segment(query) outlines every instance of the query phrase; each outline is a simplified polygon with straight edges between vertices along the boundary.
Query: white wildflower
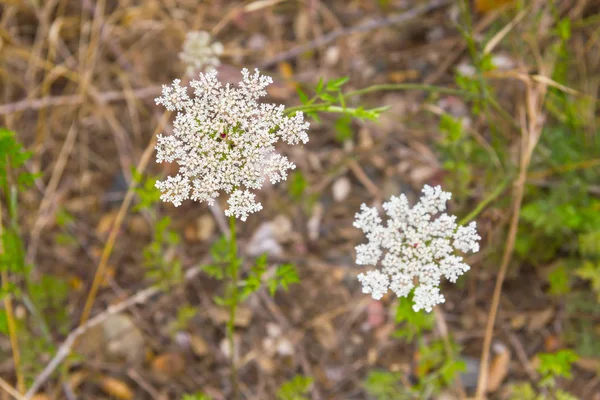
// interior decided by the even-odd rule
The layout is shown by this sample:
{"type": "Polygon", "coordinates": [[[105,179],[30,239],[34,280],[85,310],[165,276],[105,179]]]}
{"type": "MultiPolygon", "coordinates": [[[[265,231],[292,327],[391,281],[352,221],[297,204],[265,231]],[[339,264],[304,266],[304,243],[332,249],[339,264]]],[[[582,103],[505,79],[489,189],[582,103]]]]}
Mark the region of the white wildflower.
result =
{"type": "Polygon", "coordinates": [[[365,293],[371,294],[374,299],[380,299],[390,288],[398,297],[406,297],[414,287],[413,308],[416,312],[422,309],[430,312],[435,305],[442,303],[446,300],[439,290],[441,278],[444,277],[453,283],[470,268],[463,261],[463,257],[455,255],[455,251],[478,252],[480,236],[476,233],[476,225],[473,221],[467,226],[457,226],[456,217],[444,213],[435,217],[446,209],[446,203],[451,197],[451,193],[442,191],[440,186],[432,187],[426,185],[422,190],[423,195],[418,203],[411,208],[405,195],[394,196],[382,206],[388,216],[384,224],[376,209],[362,205],[360,212],[356,214],[354,226],[362,230],[368,239],[367,243],[356,246],[357,264],[375,266],[381,261],[381,270],[372,270],[358,276],[365,293]]]}
{"type": "Polygon", "coordinates": [[[156,183],[156,187],[162,192],[161,199],[178,206],[186,199],[212,204],[222,191],[230,194],[226,214],[245,220],[249,214],[262,210],[262,205],[255,201],[255,194],[250,191],[261,189],[265,180],[276,183],[287,178],[287,171],[296,167],[287,157],[275,152],[275,144],[281,140],[289,144],[304,143],[308,141],[307,130],[309,125],[300,111],[291,117],[284,116],[284,105],[264,104],[258,103],[258,99],[266,95],[266,87],[273,82],[270,77],[261,75],[257,69],[253,75],[245,68],[242,72],[243,78],[238,86],[223,85],[218,81],[216,70],[200,75],[198,79],[191,81],[190,85],[194,90],[193,98],[188,97],[188,87],[180,87],[180,80],[175,80],[172,86],[163,86],[163,95],[156,99],[156,103],[164,105],[168,110],[179,111],[174,122],[173,136],[158,136],[157,147],[157,162],[176,162],[179,166],[178,175],[156,183]]]}
{"type": "Polygon", "coordinates": [[[186,73],[189,77],[198,72],[203,72],[209,69],[214,69],[220,65],[220,61],[219,57],[223,54],[223,45],[219,42],[210,43],[211,39],[210,33],[203,31],[193,31],[187,33],[183,46],[183,51],[179,54],[179,58],[187,65],[186,73]]]}

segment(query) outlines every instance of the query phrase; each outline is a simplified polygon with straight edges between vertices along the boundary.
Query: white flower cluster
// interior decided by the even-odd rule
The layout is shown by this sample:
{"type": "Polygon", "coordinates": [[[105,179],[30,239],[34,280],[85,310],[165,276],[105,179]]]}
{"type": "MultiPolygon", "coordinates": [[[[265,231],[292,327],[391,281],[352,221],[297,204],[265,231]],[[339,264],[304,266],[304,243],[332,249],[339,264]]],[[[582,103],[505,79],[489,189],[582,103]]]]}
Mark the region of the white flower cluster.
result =
{"type": "Polygon", "coordinates": [[[178,111],[174,124],[174,134],[170,136],[158,136],[157,147],[157,162],[176,162],[179,166],[178,174],[156,182],[156,187],[162,192],[161,200],[178,206],[186,199],[212,204],[221,191],[231,194],[228,200],[229,208],[224,212],[228,216],[232,215],[244,221],[248,215],[261,210],[263,206],[255,201],[255,195],[249,189],[260,189],[267,177],[272,183],[287,179],[287,170],[296,168],[287,158],[275,152],[274,144],[281,140],[289,144],[306,143],[308,139],[307,130],[309,126],[300,111],[291,117],[284,116],[284,105],[258,103],[258,99],[266,95],[266,87],[273,82],[270,77],[261,75],[257,69],[252,76],[247,69],[242,69],[243,78],[237,87],[220,84],[215,70],[199,76],[199,80],[192,80],[190,85],[194,90],[193,98],[189,97],[185,86],[180,86],[180,80],[175,80],[171,86],[164,85],[162,96],[156,99],[156,103],[164,105],[169,111],[178,111]]]}
{"type": "Polygon", "coordinates": [[[210,43],[211,39],[211,35],[205,31],[193,31],[187,33],[183,46],[183,51],[179,53],[179,57],[187,66],[186,74],[191,77],[197,72],[202,72],[206,69],[213,69],[220,65],[220,57],[223,52],[223,45],[219,42],[210,43]]]}
{"type": "Polygon", "coordinates": [[[463,257],[455,255],[455,250],[478,252],[480,236],[476,233],[476,223],[472,222],[467,226],[457,226],[455,217],[445,213],[433,218],[446,209],[446,203],[451,197],[451,193],[442,191],[440,186],[433,187],[425,185],[422,191],[423,195],[418,203],[411,208],[405,195],[393,196],[383,206],[388,218],[384,225],[377,210],[362,204],[360,212],[356,214],[354,226],[364,231],[369,243],[356,246],[357,264],[375,266],[381,260],[382,270],[372,270],[357,276],[363,287],[363,293],[371,294],[374,299],[381,299],[390,289],[400,297],[406,297],[414,287],[414,311],[424,309],[429,313],[435,305],[446,301],[439,288],[442,275],[451,282],[456,282],[457,278],[471,268],[463,262],[463,257]]]}

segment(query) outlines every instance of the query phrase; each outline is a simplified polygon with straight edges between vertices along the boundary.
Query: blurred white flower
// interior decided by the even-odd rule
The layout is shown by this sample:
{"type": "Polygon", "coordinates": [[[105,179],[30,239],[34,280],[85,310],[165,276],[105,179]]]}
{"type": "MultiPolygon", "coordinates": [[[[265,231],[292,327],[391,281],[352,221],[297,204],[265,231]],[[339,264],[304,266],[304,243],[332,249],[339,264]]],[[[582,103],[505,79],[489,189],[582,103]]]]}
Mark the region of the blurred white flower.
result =
{"type": "Polygon", "coordinates": [[[176,162],[179,166],[178,174],[156,183],[156,187],[162,192],[161,199],[178,206],[186,199],[212,204],[221,192],[231,193],[225,215],[232,215],[244,221],[248,215],[261,210],[263,206],[255,201],[255,195],[249,189],[260,189],[267,178],[273,183],[285,180],[289,169],[294,169],[295,165],[284,156],[275,152],[274,144],[281,140],[289,144],[306,143],[308,139],[307,130],[309,126],[300,111],[291,117],[284,116],[284,105],[258,103],[258,99],[266,95],[266,87],[273,82],[270,77],[261,75],[257,69],[252,76],[247,69],[242,69],[243,80],[235,87],[218,82],[216,70],[200,75],[198,80],[192,80],[190,85],[194,90],[194,96],[190,99],[187,87],[180,86],[180,80],[175,80],[171,86],[164,85],[162,96],[155,101],[171,111],[178,111],[174,123],[173,136],[158,136],[157,146],[157,162],[176,162]]]}
{"type": "Polygon", "coordinates": [[[422,191],[423,195],[418,203],[411,208],[405,195],[393,196],[383,206],[388,218],[384,224],[377,210],[362,204],[360,212],[356,214],[354,225],[365,233],[369,243],[356,245],[357,263],[361,265],[376,265],[381,261],[382,268],[359,274],[358,278],[363,287],[363,293],[371,294],[374,299],[381,299],[390,289],[400,297],[406,297],[414,287],[413,308],[416,312],[424,308],[428,313],[436,305],[446,300],[439,290],[441,276],[454,283],[458,277],[471,268],[459,256],[455,255],[455,250],[478,252],[480,236],[476,233],[476,222],[471,222],[467,227],[456,225],[456,216],[450,216],[444,213],[435,218],[433,217],[446,210],[446,203],[451,197],[451,193],[442,191],[440,186],[432,187],[425,185],[422,191]]]}
{"type": "Polygon", "coordinates": [[[186,74],[192,76],[199,72],[203,72],[209,69],[214,69],[220,65],[220,57],[223,52],[223,45],[219,42],[210,43],[211,37],[209,33],[205,31],[193,31],[187,33],[186,38],[183,44],[183,51],[179,54],[179,58],[187,65],[186,74]]]}

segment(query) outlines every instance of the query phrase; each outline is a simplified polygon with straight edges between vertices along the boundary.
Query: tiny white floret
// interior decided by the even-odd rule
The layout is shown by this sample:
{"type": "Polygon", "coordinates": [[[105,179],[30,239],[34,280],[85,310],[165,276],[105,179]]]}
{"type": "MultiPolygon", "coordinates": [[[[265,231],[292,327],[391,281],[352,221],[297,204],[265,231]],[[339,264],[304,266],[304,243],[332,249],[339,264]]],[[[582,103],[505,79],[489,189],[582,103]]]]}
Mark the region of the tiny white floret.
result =
{"type": "Polygon", "coordinates": [[[374,299],[381,299],[390,289],[399,297],[407,297],[414,288],[413,307],[415,311],[423,310],[430,312],[435,305],[446,302],[439,288],[442,276],[453,283],[470,268],[461,257],[455,254],[456,250],[464,252],[478,252],[480,238],[476,230],[476,223],[472,222],[467,226],[459,226],[456,222],[456,217],[441,212],[446,211],[446,203],[451,197],[451,193],[442,191],[440,186],[433,187],[426,185],[422,191],[423,195],[418,203],[411,207],[405,195],[393,196],[382,205],[388,219],[383,222],[376,208],[371,208],[362,203],[361,210],[355,216],[354,226],[364,232],[368,242],[356,246],[356,264],[375,266],[380,263],[382,268],[368,271],[359,275],[358,279],[362,284],[364,293],[371,294],[374,299]]]}
{"type": "Polygon", "coordinates": [[[287,171],[296,167],[286,156],[276,152],[274,145],[281,140],[291,145],[308,141],[307,131],[309,126],[300,111],[289,117],[284,114],[284,105],[258,103],[260,97],[266,96],[266,87],[273,82],[270,77],[261,75],[257,69],[252,75],[247,69],[242,69],[242,80],[237,86],[223,85],[217,80],[217,73],[214,69],[189,83],[194,90],[194,97],[190,99],[187,87],[182,87],[179,80],[175,80],[171,86],[163,86],[163,95],[155,100],[170,111],[178,111],[174,123],[172,136],[157,136],[157,162],[175,162],[179,167],[179,172],[163,181],[156,181],[156,187],[162,192],[161,199],[178,207],[186,199],[212,204],[219,195],[224,192],[230,195],[225,213],[245,221],[249,214],[262,210],[262,205],[255,200],[255,195],[251,190],[260,190],[267,179],[273,184],[287,179],[287,171]]]}

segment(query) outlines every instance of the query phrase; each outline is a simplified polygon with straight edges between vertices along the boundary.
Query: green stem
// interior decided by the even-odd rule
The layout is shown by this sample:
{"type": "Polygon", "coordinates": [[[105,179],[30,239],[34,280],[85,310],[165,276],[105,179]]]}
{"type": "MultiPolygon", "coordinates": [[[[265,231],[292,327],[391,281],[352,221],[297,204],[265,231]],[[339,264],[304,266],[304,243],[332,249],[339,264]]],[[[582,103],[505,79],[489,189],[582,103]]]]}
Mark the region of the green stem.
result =
{"type": "Polygon", "coordinates": [[[349,92],[345,94],[346,98],[369,93],[373,92],[384,91],[409,90],[433,92],[434,93],[441,93],[460,96],[471,97],[477,97],[472,94],[463,90],[417,83],[401,83],[399,84],[383,84],[375,85],[349,92]]]}
{"type": "Polygon", "coordinates": [[[479,213],[482,212],[485,207],[493,201],[499,196],[503,193],[506,187],[513,177],[509,176],[500,183],[491,194],[487,196],[484,200],[480,202],[472,212],[462,219],[460,220],[459,225],[465,225],[469,222],[476,218],[479,213]]]}
{"type": "Polygon", "coordinates": [[[230,280],[228,294],[229,312],[230,310],[229,320],[227,324],[227,337],[231,354],[232,384],[233,392],[232,399],[237,399],[239,391],[238,385],[238,381],[236,353],[234,335],[235,318],[239,299],[238,285],[239,275],[239,265],[237,255],[236,230],[236,218],[232,215],[230,218],[230,231],[229,250],[230,266],[229,270],[230,274],[230,280]]]}

